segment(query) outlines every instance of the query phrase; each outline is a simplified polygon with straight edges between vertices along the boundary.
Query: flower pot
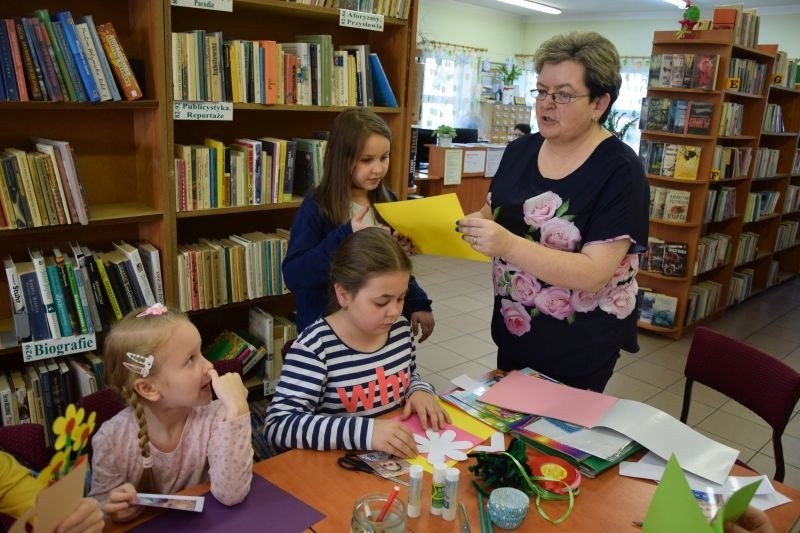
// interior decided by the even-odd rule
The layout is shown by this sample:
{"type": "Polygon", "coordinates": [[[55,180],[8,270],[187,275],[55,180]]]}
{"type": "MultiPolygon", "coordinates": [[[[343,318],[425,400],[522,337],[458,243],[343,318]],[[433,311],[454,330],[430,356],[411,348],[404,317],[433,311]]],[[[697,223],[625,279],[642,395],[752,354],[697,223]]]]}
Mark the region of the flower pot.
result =
{"type": "Polygon", "coordinates": [[[437,138],[437,145],[439,146],[446,147],[450,147],[452,144],[452,137],[447,135],[438,135],[437,138]]]}

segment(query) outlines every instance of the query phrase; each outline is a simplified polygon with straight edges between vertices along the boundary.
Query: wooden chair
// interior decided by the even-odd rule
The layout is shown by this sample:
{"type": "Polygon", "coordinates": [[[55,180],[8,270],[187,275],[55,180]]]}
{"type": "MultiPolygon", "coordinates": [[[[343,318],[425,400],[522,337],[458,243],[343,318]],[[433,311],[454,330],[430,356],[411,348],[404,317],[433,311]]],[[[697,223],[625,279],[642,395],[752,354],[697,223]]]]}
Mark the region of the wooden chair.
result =
{"type": "Polygon", "coordinates": [[[754,412],[769,424],[773,431],[772,438],[776,465],[775,480],[782,482],[786,473],[781,438],[800,396],[800,373],[774,357],[742,342],[705,327],[699,327],[695,330],[684,373],[686,378],[683,404],[680,420],[686,424],[691,400],[692,385],[696,381],[726,395],[754,412]]]}

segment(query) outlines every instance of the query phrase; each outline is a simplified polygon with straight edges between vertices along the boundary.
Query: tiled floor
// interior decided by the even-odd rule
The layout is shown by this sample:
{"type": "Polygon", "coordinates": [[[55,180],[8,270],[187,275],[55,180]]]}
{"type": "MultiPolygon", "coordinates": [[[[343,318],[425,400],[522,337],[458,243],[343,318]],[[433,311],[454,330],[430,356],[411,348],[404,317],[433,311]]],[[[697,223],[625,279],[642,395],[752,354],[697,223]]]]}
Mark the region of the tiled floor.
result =
{"type": "MultiPolygon", "coordinates": [[[[429,256],[416,256],[414,260],[416,278],[433,300],[436,325],[433,335],[418,347],[417,362],[423,377],[439,389],[450,387],[449,380],[461,374],[476,375],[496,367],[496,349],[489,332],[492,295],[489,264],[429,256]]],[[[677,341],[640,331],[639,339],[640,351],[635,354],[623,352],[605,392],[615,396],[638,400],[654,406],[677,418],[680,413],[684,383],[683,370],[691,339],[691,334],[677,341]]],[[[800,277],[760,294],[727,312],[723,317],[707,324],[712,328],[751,344],[783,360],[796,369],[800,369],[800,277]]],[[[774,471],[771,430],[765,422],[744,407],[711,389],[695,384],[689,419],[690,425],[711,438],[740,450],[740,458],[757,471],[772,475],[774,471]]],[[[783,437],[787,484],[800,488],[800,416],[796,411],[783,437]]]]}

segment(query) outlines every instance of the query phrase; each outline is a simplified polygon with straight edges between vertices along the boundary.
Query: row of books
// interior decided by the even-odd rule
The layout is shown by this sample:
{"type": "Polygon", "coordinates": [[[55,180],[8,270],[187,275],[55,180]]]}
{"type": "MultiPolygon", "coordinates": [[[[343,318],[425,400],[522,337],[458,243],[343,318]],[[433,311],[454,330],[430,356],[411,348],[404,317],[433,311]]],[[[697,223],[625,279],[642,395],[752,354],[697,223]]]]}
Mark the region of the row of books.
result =
{"type": "Polygon", "coordinates": [[[719,60],[719,54],[652,54],[650,62],[648,88],[687,88],[713,90],[716,82],[719,60]]]}
{"type": "Polygon", "coordinates": [[[744,108],[743,104],[725,101],[722,106],[718,130],[718,136],[724,137],[729,136],[737,136],[742,134],[744,108]]]}
{"type": "Polygon", "coordinates": [[[777,175],[777,171],[780,154],[781,151],[777,149],[772,149],[764,147],[759,147],[756,152],[755,163],[753,173],[753,180],[767,178],[777,175]]]}
{"type": "Polygon", "coordinates": [[[176,100],[201,101],[225,101],[237,103],[286,104],[329,106],[380,106],[398,107],[397,103],[377,54],[371,53],[368,44],[342,45],[334,50],[331,35],[298,35],[293,43],[280,43],[270,40],[223,39],[222,33],[195,30],[188,32],[172,32],[173,72],[173,95],[176,100]]]}
{"type": "Polygon", "coordinates": [[[0,372],[0,420],[3,426],[8,426],[26,423],[40,423],[46,428],[45,435],[48,445],[53,445],[55,441],[52,426],[56,418],[65,412],[68,405],[91,393],[96,392],[103,387],[103,359],[93,352],[87,352],[77,355],[47,359],[24,365],[21,369],[13,370],[4,374],[0,372]]]}
{"type": "Polygon", "coordinates": [[[795,152],[792,165],[791,172],[792,175],[800,175],[800,147],[795,152]]]}
{"type": "Polygon", "coordinates": [[[792,213],[800,211],[800,185],[787,184],[786,195],[783,208],[783,213],[792,213]]]}
{"type": "Polygon", "coordinates": [[[68,142],[42,138],[31,138],[36,151],[26,151],[16,148],[6,148],[0,155],[0,228],[17,229],[77,223],[88,224],[89,216],[89,206],[76,162],[74,152],[68,142]]]}
{"type": "Polygon", "coordinates": [[[39,9],[30,17],[19,17],[0,20],[0,99],[10,101],[43,100],[61,102],[96,102],[121,99],[134,100],[143,96],[113,25],[109,22],[96,26],[91,15],[80,17],[76,23],[69,11],[61,11],[51,17],[47,9],[39,9]]]}
{"type": "Polygon", "coordinates": [[[720,306],[723,284],[710,280],[706,280],[690,287],[688,297],[685,325],[689,325],[702,319],[710,315],[717,310],[720,306]]]}
{"type": "Polygon", "coordinates": [[[744,212],[744,223],[757,221],[766,216],[772,215],[775,211],[780,195],[779,191],[764,190],[762,191],[756,191],[748,193],[747,199],[744,212]]]}
{"type": "Polygon", "coordinates": [[[762,131],[772,133],[785,133],[781,107],[780,105],[772,103],[767,103],[763,121],[762,131]]]}
{"type": "Polygon", "coordinates": [[[732,147],[715,145],[712,160],[712,170],[711,175],[713,180],[723,180],[743,177],[747,176],[752,158],[752,147],[732,147]]]}
{"type": "Polygon", "coordinates": [[[121,319],[124,314],[138,307],[164,301],[159,252],[152,244],[144,242],[135,246],[122,241],[114,243],[114,250],[103,253],[75,244],[70,244],[70,253],[62,253],[58,247],[53,248],[52,254],[45,254],[39,249],[29,249],[30,261],[14,262],[10,256],[3,260],[10,294],[15,333],[18,341],[38,341],[96,332],[107,329],[112,321],[121,319]]]}
{"type": "Polygon", "coordinates": [[[642,294],[639,318],[639,322],[656,326],[667,328],[674,327],[678,301],[677,297],[661,293],[654,292],[646,287],[641,289],[642,294]]]}
{"type": "Polygon", "coordinates": [[[732,237],[729,235],[715,232],[702,236],[698,241],[694,274],[700,274],[725,265],[730,262],[732,253],[732,237]]]}
{"type": "Polygon", "coordinates": [[[641,130],[700,135],[709,135],[711,131],[711,122],[714,104],[708,102],[692,101],[662,97],[644,97],[642,103],[639,127],[641,130]]]}
{"type": "Polygon", "coordinates": [[[759,62],[755,60],[739,57],[731,57],[728,67],[727,77],[739,80],[737,84],[729,90],[748,94],[762,95],[767,76],[767,64],[759,62]]]}
{"type": "Polygon", "coordinates": [[[758,42],[758,33],[760,22],[756,8],[745,8],[743,3],[736,4],[724,4],[715,6],[713,13],[713,29],[730,29],[734,31],[734,42],[739,45],[751,48],[755,48],[758,42]]]}
{"type": "Polygon", "coordinates": [[[197,243],[179,246],[177,258],[178,272],[179,306],[182,311],[216,308],[228,304],[269,296],[285,294],[289,292],[283,281],[281,266],[288,244],[288,231],[280,229],[275,233],[268,234],[258,231],[232,235],[228,238],[216,239],[201,238],[197,243]]]}
{"type": "Polygon", "coordinates": [[[789,59],[787,51],[779,50],[776,55],[773,67],[773,71],[772,84],[787,88],[794,89],[798,73],[798,63],[796,59],[789,59]]]}
{"type": "Polygon", "coordinates": [[[703,222],[705,223],[722,221],[732,218],[736,216],[736,188],[724,186],[719,188],[710,187],[706,197],[706,204],[703,222]]]}
{"type": "Polygon", "coordinates": [[[781,250],[797,244],[798,228],[798,221],[786,220],[781,222],[778,231],[775,249],[777,250],[781,250]]]}
{"type": "Polygon", "coordinates": [[[286,0],[284,1],[300,4],[351,10],[381,15],[395,18],[408,19],[409,10],[412,0],[286,0]]]}
{"type": "Polygon", "coordinates": [[[658,142],[641,139],[639,154],[647,173],[662,176],[693,180],[697,179],[701,152],[701,147],[679,144],[658,142]]]}
{"type": "Polygon", "coordinates": [[[640,265],[640,269],[647,271],[675,277],[681,277],[685,276],[687,271],[688,251],[688,244],[684,242],[668,242],[651,235],[648,239],[648,246],[642,257],[640,265]]]}
{"type": "Polygon", "coordinates": [[[750,296],[752,293],[752,286],[754,274],[754,270],[751,268],[743,268],[733,272],[730,283],[727,306],[734,305],[739,303],[750,296]]]}
{"type": "Polygon", "coordinates": [[[691,193],[688,191],[663,187],[656,187],[650,186],[650,219],[658,219],[673,222],[686,222],[688,216],[689,204],[691,193]]]}
{"type": "Polygon", "coordinates": [[[739,238],[739,242],[734,260],[734,264],[738,266],[755,260],[758,252],[758,243],[760,238],[759,234],[752,232],[741,232],[739,238]]]}
{"type": "Polygon", "coordinates": [[[303,196],[310,189],[319,184],[327,140],[295,138],[290,140],[270,137],[256,139],[240,138],[227,145],[216,139],[205,139],[203,145],[175,145],[176,208],[179,212],[222,207],[272,204],[292,201],[294,196],[303,196]]]}

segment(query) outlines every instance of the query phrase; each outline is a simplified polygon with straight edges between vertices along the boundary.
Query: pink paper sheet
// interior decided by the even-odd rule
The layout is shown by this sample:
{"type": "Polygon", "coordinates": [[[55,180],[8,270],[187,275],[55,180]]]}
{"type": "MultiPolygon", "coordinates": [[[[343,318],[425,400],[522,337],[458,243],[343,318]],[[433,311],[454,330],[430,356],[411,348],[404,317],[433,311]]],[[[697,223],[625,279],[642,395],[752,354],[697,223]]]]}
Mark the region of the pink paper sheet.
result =
{"type": "MultiPolygon", "coordinates": [[[[471,449],[487,439],[480,437],[461,429],[456,426],[448,423],[445,427],[439,430],[440,434],[446,430],[453,430],[457,435],[451,440],[456,441],[468,441],[472,443],[471,449]]],[[[427,438],[425,430],[422,425],[417,414],[415,412],[412,416],[405,420],[400,420],[402,424],[411,430],[413,434],[422,436],[427,438]]],[[[427,454],[421,454],[427,461],[427,454]]]]}
{"type": "Polygon", "coordinates": [[[555,383],[519,372],[515,370],[479,397],[480,401],[514,411],[550,417],[586,427],[594,427],[608,410],[617,402],[617,398],[596,392],[579,389],[555,383]]]}

